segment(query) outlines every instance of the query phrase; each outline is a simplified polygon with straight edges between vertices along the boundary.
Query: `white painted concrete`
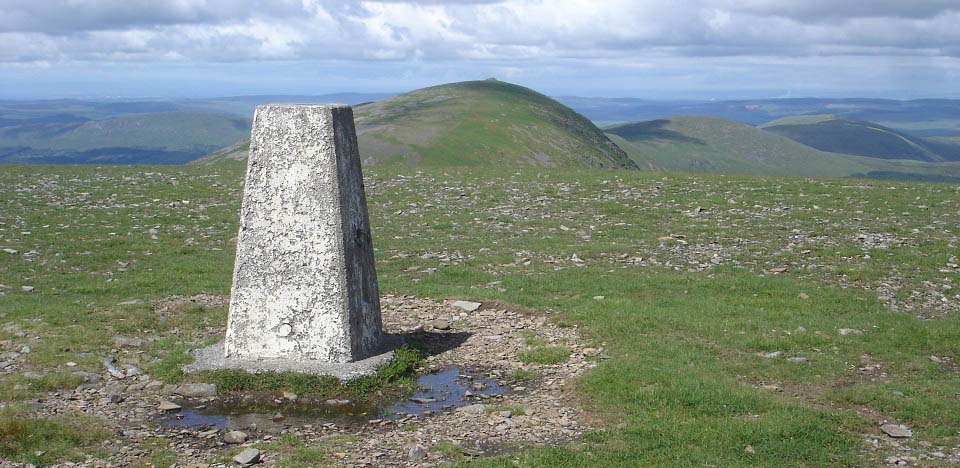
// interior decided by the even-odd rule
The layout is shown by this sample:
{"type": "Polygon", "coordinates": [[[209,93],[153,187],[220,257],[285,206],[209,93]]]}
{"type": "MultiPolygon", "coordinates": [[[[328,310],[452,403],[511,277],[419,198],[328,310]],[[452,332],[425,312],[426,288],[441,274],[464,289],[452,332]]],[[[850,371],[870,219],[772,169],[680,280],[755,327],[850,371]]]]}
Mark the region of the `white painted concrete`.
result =
{"type": "Polygon", "coordinates": [[[382,332],[378,292],[370,231],[352,111],[349,106],[276,104],[257,107],[254,117],[249,161],[243,199],[224,356],[229,360],[264,360],[319,361],[341,363],[364,359],[382,351],[382,332]]]}

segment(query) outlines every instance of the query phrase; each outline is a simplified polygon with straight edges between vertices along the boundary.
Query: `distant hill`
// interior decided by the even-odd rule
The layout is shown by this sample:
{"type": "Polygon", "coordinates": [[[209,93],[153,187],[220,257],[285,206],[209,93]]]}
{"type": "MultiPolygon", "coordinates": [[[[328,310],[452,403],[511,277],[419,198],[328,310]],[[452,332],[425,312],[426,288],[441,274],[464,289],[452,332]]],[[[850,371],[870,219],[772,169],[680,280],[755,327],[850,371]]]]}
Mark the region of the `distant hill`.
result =
{"type": "MultiPolygon", "coordinates": [[[[457,166],[488,165],[507,166],[636,168],[633,161],[589,120],[550,98],[527,88],[495,80],[454,83],[426,88],[354,108],[361,155],[365,163],[399,163],[409,165],[450,165],[457,166]]],[[[208,162],[245,156],[245,147],[243,142],[232,149],[224,149],[201,161],[208,162]]]]}
{"type": "Polygon", "coordinates": [[[827,115],[782,118],[762,125],[763,129],[786,137],[814,148],[824,151],[886,159],[910,159],[931,162],[940,162],[950,160],[960,160],[960,151],[952,145],[942,142],[932,142],[920,137],[913,136],[882,125],[866,121],[827,115]]]}
{"type": "Polygon", "coordinates": [[[675,116],[664,119],[617,125],[605,129],[609,137],[625,150],[641,169],[671,171],[809,176],[846,177],[854,175],[868,176],[872,173],[884,173],[886,178],[901,178],[935,176],[953,177],[960,176],[960,163],[933,164],[916,161],[897,161],[846,155],[821,151],[777,134],[748,125],[724,119],[695,116],[675,116]]]}
{"type": "Polygon", "coordinates": [[[117,100],[95,101],[69,99],[26,101],[0,101],[0,163],[109,164],[180,164],[196,159],[225,146],[249,137],[249,120],[256,105],[272,102],[337,103],[356,104],[389,97],[385,94],[342,93],[316,96],[243,96],[206,99],[162,100],[117,100]]]}
{"type": "Polygon", "coordinates": [[[249,120],[225,114],[190,112],[157,112],[124,115],[118,117],[93,120],[64,115],[59,118],[48,116],[8,122],[0,128],[0,163],[124,163],[181,164],[248,136],[249,120]]]}
{"type": "Polygon", "coordinates": [[[620,98],[559,97],[559,101],[601,125],[650,120],[672,115],[712,116],[754,125],[759,125],[782,117],[828,114],[851,119],[868,121],[919,136],[960,136],[960,100],[943,99],[900,100],[852,98],[845,99],[827,98],[790,98],[712,101],[672,101],[620,98]]]}

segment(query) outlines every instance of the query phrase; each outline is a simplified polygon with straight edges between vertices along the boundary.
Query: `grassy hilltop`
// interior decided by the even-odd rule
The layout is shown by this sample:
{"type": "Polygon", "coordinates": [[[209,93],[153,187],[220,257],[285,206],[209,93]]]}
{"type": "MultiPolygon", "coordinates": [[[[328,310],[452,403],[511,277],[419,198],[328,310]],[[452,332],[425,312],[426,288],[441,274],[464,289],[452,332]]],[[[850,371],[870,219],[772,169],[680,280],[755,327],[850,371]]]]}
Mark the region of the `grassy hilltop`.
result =
{"type": "MultiPolygon", "coordinates": [[[[411,166],[467,166],[635,168],[633,162],[590,121],[554,100],[527,88],[494,80],[446,84],[422,89],[373,103],[356,106],[354,111],[361,154],[367,164],[398,163],[411,166]]],[[[199,162],[213,162],[224,159],[245,158],[249,143],[241,143],[234,149],[222,150],[199,162]]]]}
{"type": "MultiPolygon", "coordinates": [[[[960,353],[959,186],[769,177],[659,174],[631,171],[469,168],[451,169],[370,166],[365,171],[381,288],[386,293],[497,300],[553,313],[551,320],[563,327],[574,327],[608,355],[571,390],[570,404],[587,408],[601,429],[586,435],[581,443],[558,447],[531,447],[495,459],[451,460],[481,466],[874,466],[891,456],[920,457],[920,464],[956,459],[960,437],[960,388],[956,360],[960,353]],[[878,431],[884,420],[910,426],[914,437],[895,442],[878,431]]],[[[70,393],[80,382],[73,371],[103,372],[102,357],[115,351],[114,335],[144,339],[143,346],[119,355],[155,377],[177,383],[184,352],[222,334],[227,314],[223,305],[168,309],[172,295],[228,295],[243,173],[241,164],[158,168],[9,166],[0,171],[0,248],[0,276],[0,352],[32,351],[16,358],[17,371],[0,374],[0,439],[0,458],[46,463],[65,458],[91,462],[122,445],[159,464],[176,459],[176,438],[122,436],[104,419],[32,413],[31,398],[70,393]]],[[[271,442],[268,455],[290,465],[307,442],[294,433],[271,442]]],[[[363,439],[331,439],[309,449],[315,458],[336,465],[339,443],[363,443],[363,439]]]]}
{"type": "MultiPolygon", "coordinates": [[[[867,174],[882,173],[904,178],[912,175],[916,178],[935,177],[960,178],[960,163],[955,162],[935,164],[907,159],[891,160],[822,151],[774,132],[721,118],[690,116],[674,116],[662,119],[611,126],[605,129],[609,137],[628,153],[638,166],[647,170],[772,175],[836,177],[862,176],[867,174]]],[[[950,142],[944,141],[943,145],[948,146],[950,142]]]]}

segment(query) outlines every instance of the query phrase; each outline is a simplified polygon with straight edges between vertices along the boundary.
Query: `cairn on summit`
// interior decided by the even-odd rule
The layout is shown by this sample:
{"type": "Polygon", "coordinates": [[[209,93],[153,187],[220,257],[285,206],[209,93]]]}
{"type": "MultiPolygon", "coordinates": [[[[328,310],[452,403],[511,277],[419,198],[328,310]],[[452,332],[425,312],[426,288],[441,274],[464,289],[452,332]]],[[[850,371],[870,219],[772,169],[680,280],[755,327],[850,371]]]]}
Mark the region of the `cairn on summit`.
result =
{"type": "Polygon", "coordinates": [[[273,104],[258,106],[254,116],[246,180],[243,197],[226,337],[219,357],[197,355],[199,361],[192,369],[238,367],[254,371],[287,370],[338,375],[344,378],[370,372],[377,363],[389,358],[385,353],[359,370],[349,365],[373,358],[384,351],[380,306],[370,230],[352,110],[349,106],[273,104]]]}

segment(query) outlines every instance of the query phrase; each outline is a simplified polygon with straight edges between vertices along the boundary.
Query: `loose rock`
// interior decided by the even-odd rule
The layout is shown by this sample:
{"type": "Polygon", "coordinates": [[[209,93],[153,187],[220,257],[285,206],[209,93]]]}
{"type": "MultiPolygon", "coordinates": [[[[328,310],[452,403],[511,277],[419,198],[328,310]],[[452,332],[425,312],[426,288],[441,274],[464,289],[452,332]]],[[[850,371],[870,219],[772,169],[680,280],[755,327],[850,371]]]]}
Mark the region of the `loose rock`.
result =
{"type": "Polygon", "coordinates": [[[457,300],[458,301],[453,301],[450,305],[468,312],[473,312],[479,309],[483,304],[478,302],[465,301],[457,300]]]}
{"type": "Polygon", "coordinates": [[[217,395],[217,388],[215,384],[203,383],[189,383],[178,386],[173,392],[177,394],[189,398],[194,398],[213,397],[217,395]]]}
{"type": "Polygon", "coordinates": [[[178,411],[183,407],[177,404],[167,400],[162,400],[158,407],[161,412],[165,412],[178,411]]]}
{"type": "Polygon", "coordinates": [[[224,434],[223,439],[225,443],[232,444],[240,444],[244,442],[248,439],[248,435],[244,432],[240,431],[231,431],[224,434]]]}
{"type": "Polygon", "coordinates": [[[233,458],[233,461],[241,465],[246,466],[258,463],[261,457],[261,453],[258,449],[252,448],[247,448],[233,458]]]}
{"type": "Polygon", "coordinates": [[[882,432],[893,438],[908,438],[912,437],[912,430],[908,427],[904,425],[890,424],[885,424],[880,427],[882,432]]]}

